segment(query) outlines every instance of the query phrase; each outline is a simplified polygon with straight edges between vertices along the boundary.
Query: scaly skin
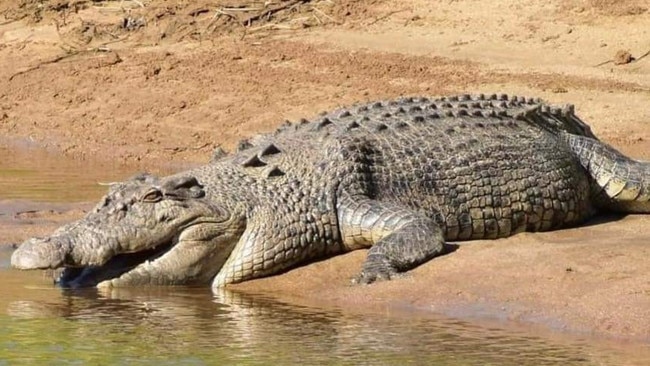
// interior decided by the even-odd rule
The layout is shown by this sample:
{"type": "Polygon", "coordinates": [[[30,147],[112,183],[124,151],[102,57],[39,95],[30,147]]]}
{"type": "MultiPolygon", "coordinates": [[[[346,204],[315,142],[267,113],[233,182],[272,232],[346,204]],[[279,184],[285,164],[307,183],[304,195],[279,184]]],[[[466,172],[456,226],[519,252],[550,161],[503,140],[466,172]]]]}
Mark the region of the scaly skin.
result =
{"type": "Polygon", "coordinates": [[[51,238],[27,240],[13,255],[12,264],[22,269],[68,267],[60,283],[64,286],[128,286],[148,284],[198,284],[212,282],[213,288],[278,273],[313,260],[360,248],[371,248],[356,282],[366,283],[389,278],[418,265],[441,253],[445,241],[506,237],[522,231],[541,231],[576,225],[600,211],[650,212],[650,163],[631,160],[597,139],[586,124],[576,117],[571,106],[556,108],[535,99],[500,96],[460,96],[435,99],[413,98],[367,104],[326,114],[311,122],[306,120],[240,143],[239,151],[232,155],[217,154],[210,164],[166,178],[141,177],[113,187],[104,202],[84,219],[60,229],[51,238]]]}

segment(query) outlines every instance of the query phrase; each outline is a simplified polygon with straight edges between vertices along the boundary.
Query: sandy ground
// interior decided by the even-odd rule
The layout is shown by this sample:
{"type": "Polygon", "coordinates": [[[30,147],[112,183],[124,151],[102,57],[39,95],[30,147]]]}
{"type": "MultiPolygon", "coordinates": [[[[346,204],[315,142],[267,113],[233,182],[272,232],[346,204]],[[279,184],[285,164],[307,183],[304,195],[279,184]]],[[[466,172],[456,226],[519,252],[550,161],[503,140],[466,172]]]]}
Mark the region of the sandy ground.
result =
{"type": "MultiPolygon", "coordinates": [[[[272,1],[264,8],[262,2],[248,1],[0,1],[0,131],[3,141],[32,143],[78,160],[115,161],[133,168],[190,165],[207,161],[214,147],[232,148],[240,138],[271,130],[286,119],[293,120],[349,103],[406,95],[437,95],[455,92],[500,92],[541,97],[551,102],[576,104],[577,112],[601,138],[633,157],[650,160],[650,56],[650,7],[645,0],[504,0],[485,6],[482,0],[431,1],[427,0],[336,0],[328,1],[272,1]]],[[[508,319],[558,329],[609,337],[650,340],[650,256],[649,216],[632,215],[625,217],[609,217],[586,227],[541,234],[522,234],[506,240],[473,242],[417,268],[404,278],[370,286],[349,286],[349,278],[359,269],[365,253],[360,251],[296,269],[284,275],[238,285],[239,290],[271,292],[313,303],[328,302],[359,308],[403,307],[465,317],[508,319]]],[[[83,208],[34,207],[0,221],[1,242],[18,242],[80,216],[83,208]]]]}

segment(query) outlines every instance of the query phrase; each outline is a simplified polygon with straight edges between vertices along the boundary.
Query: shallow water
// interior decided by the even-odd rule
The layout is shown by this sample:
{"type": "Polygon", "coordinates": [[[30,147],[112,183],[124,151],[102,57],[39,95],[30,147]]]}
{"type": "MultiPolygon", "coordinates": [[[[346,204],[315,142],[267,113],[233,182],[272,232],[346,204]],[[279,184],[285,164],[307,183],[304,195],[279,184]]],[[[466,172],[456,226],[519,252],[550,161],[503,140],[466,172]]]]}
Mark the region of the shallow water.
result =
{"type": "Polygon", "coordinates": [[[40,273],[10,271],[6,268],[9,250],[0,253],[3,295],[0,301],[0,365],[31,364],[127,364],[188,365],[237,364],[251,365],[286,364],[346,364],[393,365],[397,364],[476,365],[586,365],[634,363],[642,364],[650,359],[629,360],[629,356],[615,349],[602,349],[584,340],[552,340],[518,331],[482,326],[458,320],[430,317],[388,314],[354,314],[335,308],[317,308],[293,305],[262,297],[225,292],[213,296],[207,288],[163,288],[113,291],[104,293],[93,290],[66,292],[52,287],[51,282],[40,273]]]}
{"type": "MultiPolygon", "coordinates": [[[[101,292],[97,290],[65,291],[53,287],[49,278],[41,272],[19,272],[9,268],[10,247],[0,247],[0,365],[41,364],[83,365],[87,364],[192,365],[235,364],[249,365],[288,364],[346,364],[393,365],[397,364],[476,365],[576,365],[650,364],[650,346],[612,344],[585,338],[566,336],[552,338],[519,328],[509,328],[507,323],[489,326],[426,314],[410,314],[401,312],[371,313],[328,307],[305,307],[264,297],[225,292],[215,295],[207,288],[145,288],[101,292]]],[[[88,162],[70,162],[39,151],[5,150],[0,152],[10,157],[0,163],[0,201],[8,199],[29,200],[27,206],[34,208],[49,202],[74,202],[97,199],[107,190],[95,183],[131,175],[120,168],[106,166],[96,169],[88,162]]]]}
{"type": "Polygon", "coordinates": [[[17,199],[44,202],[71,202],[91,200],[95,200],[107,191],[107,187],[101,183],[107,183],[117,179],[124,179],[133,174],[132,170],[106,163],[70,160],[40,149],[30,149],[0,146],[0,156],[4,157],[0,160],[0,199],[7,200],[17,199]]]}

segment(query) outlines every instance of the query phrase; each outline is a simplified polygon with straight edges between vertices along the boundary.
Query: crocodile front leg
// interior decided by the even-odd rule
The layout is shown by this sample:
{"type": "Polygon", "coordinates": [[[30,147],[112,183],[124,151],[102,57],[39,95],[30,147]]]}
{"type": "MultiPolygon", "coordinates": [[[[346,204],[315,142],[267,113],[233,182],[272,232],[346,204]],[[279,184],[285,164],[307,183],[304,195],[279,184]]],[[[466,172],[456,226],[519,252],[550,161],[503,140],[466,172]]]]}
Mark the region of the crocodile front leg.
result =
{"type": "Polygon", "coordinates": [[[289,269],[319,258],[324,258],[339,253],[343,251],[336,226],[336,218],[333,206],[321,212],[318,207],[301,204],[293,206],[277,204],[259,208],[248,221],[246,229],[225,263],[213,281],[212,286],[214,290],[231,284],[277,274],[289,269]],[[300,211],[299,207],[306,208],[300,211]]]}
{"type": "Polygon", "coordinates": [[[371,247],[366,260],[359,275],[352,282],[368,284],[378,280],[389,280],[397,274],[411,269],[441,253],[443,249],[444,239],[442,230],[432,219],[416,211],[394,204],[373,200],[362,196],[360,197],[345,197],[340,200],[338,206],[338,213],[339,225],[344,245],[350,250],[366,247],[371,247]]]}

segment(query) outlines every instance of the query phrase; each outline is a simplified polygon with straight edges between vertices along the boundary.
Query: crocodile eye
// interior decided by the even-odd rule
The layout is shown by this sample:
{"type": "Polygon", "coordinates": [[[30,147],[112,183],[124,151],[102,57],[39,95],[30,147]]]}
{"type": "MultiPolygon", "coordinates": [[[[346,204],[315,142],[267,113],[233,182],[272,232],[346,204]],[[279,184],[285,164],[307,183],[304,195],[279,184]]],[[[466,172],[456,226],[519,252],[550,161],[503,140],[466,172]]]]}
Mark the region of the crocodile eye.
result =
{"type": "Polygon", "coordinates": [[[144,194],[141,200],[144,202],[152,203],[160,201],[162,199],[163,195],[161,191],[157,189],[153,189],[144,194]]]}

